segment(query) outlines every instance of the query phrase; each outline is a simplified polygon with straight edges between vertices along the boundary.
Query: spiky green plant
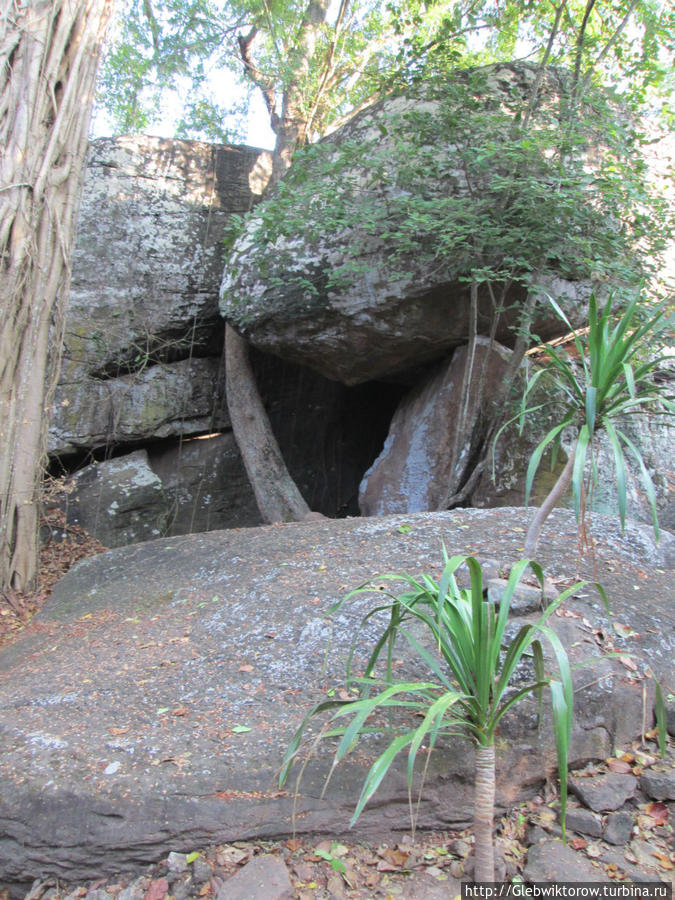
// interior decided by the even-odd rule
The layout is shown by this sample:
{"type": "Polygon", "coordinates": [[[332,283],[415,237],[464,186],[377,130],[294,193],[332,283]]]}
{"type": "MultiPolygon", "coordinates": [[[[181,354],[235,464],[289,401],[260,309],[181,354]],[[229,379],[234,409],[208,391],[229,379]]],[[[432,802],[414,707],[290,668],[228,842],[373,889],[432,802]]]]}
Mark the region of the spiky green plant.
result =
{"type": "MultiPolygon", "coordinates": [[[[557,453],[563,433],[570,428],[574,430],[573,448],[560,476],[532,520],[525,542],[525,556],[533,556],[545,519],[572,484],[575,513],[583,528],[586,464],[599,433],[604,430],[611,447],[615,466],[618,508],[621,524],[625,527],[627,499],[625,449],[629,451],[637,462],[642,483],[651,508],[655,535],[658,541],[659,533],[655,488],[639,449],[622,429],[618,421],[645,408],[651,401],[658,400],[665,414],[673,415],[675,408],[667,387],[652,378],[660,360],[659,356],[644,357],[650,343],[667,325],[666,309],[662,307],[644,317],[638,296],[618,315],[613,314],[611,297],[600,310],[595,295],[590,298],[588,330],[583,336],[577,333],[556,301],[548,298],[557,315],[573,334],[578,359],[572,359],[564,348],[543,345],[549,360],[547,365],[527,381],[521,408],[521,429],[527,413],[539,410],[541,406],[526,409],[529,398],[539,381],[549,382],[564,399],[562,418],[545,436],[532,453],[526,476],[526,506],[529,500],[534,478],[547,447],[557,453]]],[[[589,478],[595,478],[595,469],[591,465],[589,478]]]]}
{"type": "MultiPolygon", "coordinates": [[[[558,637],[547,623],[551,616],[582,583],[572,586],[548,605],[535,624],[524,624],[513,639],[507,642],[505,633],[513,596],[526,568],[530,567],[543,588],[544,575],[538,563],[522,560],[512,568],[505,592],[497,607],[484,598],[481,565],[472,557],[444,555],[444,569],[438,582],[426,574],[417,579],[408,574],[385,576],[387,582],[402,582],[408,589],[399,595],[385,590],[387,600],[365,614],[358,632],[376,615],[386,613],[389,620],[370,654],[363,677],[355,680],[362,687],[359,699],[321,701],[309,712],[293,737],[285,757],[280,780],[283,785],[301,745],[308,724],[316,715],[330,714],[325,737],[339,737],[334,766],[346,756],[359,736],[374,731],[370,721],[377,712],[422,714],[421,724],[399,730],[368,772],[352,820],[353,825],[387,773],[396,755],[408,748],[407,776],[411,789],[417,753],[425,743],[432,750],[444,735],[462,733],[475,744],[475,880],[494,881],[493,823],[495,786],[495,736],[502,716],[525,696],[550,688],[558,763],[562,819],[564,828],[567,793],[567,757],[573,711],[573,695],[569,659],[558,637]],[[433,680],[393,682],[392,673],[393,644],[400,635],[419,659],[427,665],[433,680]],[[526,656],[533,661],[533,678],[526,686],[509,688],[517,667],[526,656]],[[541,638],[550,644],[559,677],[546,674],[541,638]],[[470,588],[460,588],[455,574],[464,563],[469,568],[470,588]],[[409,626],[419,622],[430,638],[429,647],[421,643],[409,626]],[[386,663],[386,679],[374,682],[375,666],[383,655],[386,663]],[[341,724],[348,716],[352,719],[346,726],[341,724]],[[381,689],[373,695],[377,683],[381,689]]],[[[368,584],[347,595],[330,610],[334,614],[351,596],[374,589],[368,584]]],[[[346,674],[351,677],[352,648],[346,674]]]]}

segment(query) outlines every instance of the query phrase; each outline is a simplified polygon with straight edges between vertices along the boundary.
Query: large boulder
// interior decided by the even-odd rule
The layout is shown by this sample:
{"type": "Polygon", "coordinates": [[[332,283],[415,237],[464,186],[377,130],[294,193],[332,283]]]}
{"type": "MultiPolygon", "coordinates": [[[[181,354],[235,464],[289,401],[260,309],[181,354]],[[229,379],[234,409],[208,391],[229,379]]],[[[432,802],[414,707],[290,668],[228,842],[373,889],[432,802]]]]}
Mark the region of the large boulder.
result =
{"type": "Polygon", "coordinates": [[[62,491],[57,494],[57,502],[64,511],[68,524],[79,525],[107,547],[111,548],[153,539],[162,535],[184,534],[218,529],[260,525],[262,520],[233,435],[226,433],[158,445],[88,465],[66,480],[62,491]]]}
{"type": "MultiPolygon", "coordinates": [[[[627,417],[619,426],[639,451],[655,488],[657,513],[660,526],[675,531],[675,498],[672,491],[675,481],[675,430],[670,416],[657,411],[647,415],[627,417]]],[[[527,465],[533,451],[546,432],[539,422],[536,427],[519,433],[516,424],[507,429],[495,446],[494,465],[483,474],[471,497],[471,505],[478,507],[494,507],[524,504],[527,465]]],[[[611,445],[604,435],[599,435],[595,460],[597,478],[592,497],[592,509],[596,512],[618,515],[616,472],[611,445]]],[[[627,473],[627,516],[645,523],[652,523],[652,508],[644,489],[639,466],[631,452],[625,454],[627,473]]],[[[555,482],[567,459],[572,444],[563,440],[563,451],[553,466],[549,453],[544,459],[535,480],[531,503],[541,502],[555,482]]],[[[561,503],[572,508],[573,500],[571,489],[561,503]]]]}
{"type": "Polygon", "coordinates": [[[474,426],[487,390],[501,381],[505,373],[510,352],[499,346],[491,349],[487,340],[478,339],[471,361],[471,375],[467,392],[463,388],[469,354],[467,346],[458,349],[447,362],[442,363],[404,396],[395,413],[382,451],[361,481],[359,501],[362,514],[369,516],[425,511],[446,508],[448,499],[457,492],[471,463],[481,433],[474,426]]]}
{"type": "MultiPolygon", "coordinates": [[[[559,135],[561,99],[565,95],[568,75],[555,69],[544,73],[535,120],[541,145],[512,142],[514,108],[532,93],[541,70],[526,63],[498,65],[456,74],[437,89],[433,84],[385,99],[362,112],[341,130],[298,156],[275,196],[258,207],[228,257],[221,289],[222,314],[261,349],[313,367],[329,377],[351,384],[385,376],[445,355],[450,347],[466,342],[471,327],[469,283],[474,276],[478,284],[478,331],[487,335],[500,308],[496,339],[510,345],[526,293],[522,272],[536,267],[535,285],[559,298],[572,320],[582,321],[593,277],[608,277],[584,263],[596,234],[617,241],[600,193],[591,202],[580,185],[605,157],[590,117],[585,142],[574,151],[580,188],[558,204],[554,183],[559,177],[551,147],[559,135]],[[503,296],[498,271],[511,284],[503,296]],[[583,235],[584,249],[574,244],[583,235]]],[[[560,322],[543,306],[535,317],[535,330],[545,339],[559,332],[560,322]]],[[[605,245],[604,263],[611,267],[611,252],[605,245]]]]}
{"type": "Polygon", "coordinates": [[[161,480],[150,468],[147,451],[139,450],[125,456],[86,467],[72,478],[64,495],[63,503],[68,523],[80,526],[106,546],[110,547],[150,540],[160,536],[167,530],[168,510],[161,480]]]}
{"type": "Polygon", "coordinates": [[[165,533],[171,535],[192,533],[234,527],[241,527],[263,524],[234,436],[230,431],[226,433],[189,439],[149,450],[149,461],[151,468],[161,481],[167,506],[167,522],[165,533]]]}
{"type": "MultiPolygon", "coordinates": [[[[215,381],[223,331],[218,311],[218,288],[224,257],[223,234],[232,214],[246,212],[264,189],[269,155],[253,148],[170,140],[137,135],[92,141],[89,152],[75,249],[60,382],[56,392],[49,442],[49,453],[56,454],[203,430],[214,410],[215,381]]],[[[226,425],[226,415],[217,411],[218,425],[226,425]]]]}
{"type": "Polygon", "coordinates": [[[90,378],[85,376],[68,384],[61,384],[56,393],[56,405],[50,426],[50,448],[60,456],[103,448],[126,446],[179,435],[190,435],[229,428],[230,423],[226,405],[221,398],[219,358],[183,359],[177,362],[151,365],[132,374],[107,378],[90,378]]]}
{"type": "MultiPolygon", "coordinates": [[[[296,726],[327,687],[340,687],[351,642],[357,637],[355,666],[361,666],[382,621],[360,619],[383,594],[359,594],[329,620],[326,612],[347,591],[381,572],[440,573],[443,548],[504,561],[517,559],[527,521],[525,510],[499,509],[304,523],[167,538],[112,551],[82,562],[61,581],[38,619],[0,653],[0,881],[28,884],[36,877],[80,880],[131,871],[174,850],[189,852],[214,842],[302,833],[344,835],[366,772],[382,744],[369,738],[335,771],[325,796],[321,793],[330,764],[328,747],[318,751],[304,772],[296,802],[294,776],[283,791],[275,783],[281,759],[296,726]]],[[[587,587],[570,602],[570,614],[548,620],[570,652],[576,686],[570,761],[602,760],[640,735],[644,728],[642,661],[627,666],[607,653],[614,648],[637,654],[660,677],[665,695],[675,688],[675,624],[673,607],[664,600],[672,586],[675,539],[666,533],[657,549],[647,528],[632,524],[623,538],[613,519],[599,519],[594,558],[579,559],[574,514],[558,509],[547,524],[539,552],[547,573],[565,580],[575,570],[606,585],[618,630],[615,635],[598,597],[587,587]]],[[[547,702],[542,729],[538,729],[536,700],[505,716],[498,739],[498,810],[506,809],[531,796],[555,767],[547,702]]],[[[417,816],[418,827],[443,830],[470,824],[473,806],[471,746],[458,737],[431,755],[417,816]]],[[[356,834],[386,838],[409,827],[406,759],[401,759],[357,824],[356,834]]],[[[401,646],[394,651],[397,677],[429,677],[401,646]]],[[[513,630],[532,618],[514,619],[513,630]]]]}

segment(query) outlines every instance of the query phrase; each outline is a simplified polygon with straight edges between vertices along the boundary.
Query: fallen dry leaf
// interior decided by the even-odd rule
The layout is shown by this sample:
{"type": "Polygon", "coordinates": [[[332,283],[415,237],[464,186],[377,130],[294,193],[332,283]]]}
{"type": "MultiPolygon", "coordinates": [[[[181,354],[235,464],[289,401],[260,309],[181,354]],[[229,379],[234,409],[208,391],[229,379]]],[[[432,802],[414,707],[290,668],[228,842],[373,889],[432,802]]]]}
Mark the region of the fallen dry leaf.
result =
{"type": "Polygon", "coordinates": [[[637,671],[638,667],[634,660],[630,657],[622,655],[616,657],[621,664],[630,671],[635,672],[637,671]]]}
{"type": "Polygon", "coordinates": [[[392,849],[386,848],[380,855],[386,860],[397,868],[402,867],[407,861],[409,854],[408,852],[396,849],[392,849]]]}
{"type": "Polygon", "coordinates": [[[649,803],[646,808],[646,815],[653,819],[656,825],[663,825],[668,823],[668,808],[665,803],[656,800],[655,802],[649,803]]]}
{"type": "Polygon", "coordinates": [[[177,707],[171,711],[171,715],[175,717],[180,717],[188,715],[188,708],[183,705],[177,707]]]}
{"type": "Polygon", "coordinates": [[[391,863],[383,859],[379,860],[376,867],[378,872],[394,872],[398,871],[398,867],[391,863]]]}
{"type": "Polygon", "coordinates": [[[607,767],[613,772],[619,774],[629,774],[632,772],[632,768],[629,763],[621,759],[611,758],[606,761],[607,767]]]}
{"type": "Polygon", "coordinates": [[[254,666],[250,664],[246,663],[245,663],[240,666],[239,665],[238,671],[246,673],[255,671],[254,670],[254,666]]]}

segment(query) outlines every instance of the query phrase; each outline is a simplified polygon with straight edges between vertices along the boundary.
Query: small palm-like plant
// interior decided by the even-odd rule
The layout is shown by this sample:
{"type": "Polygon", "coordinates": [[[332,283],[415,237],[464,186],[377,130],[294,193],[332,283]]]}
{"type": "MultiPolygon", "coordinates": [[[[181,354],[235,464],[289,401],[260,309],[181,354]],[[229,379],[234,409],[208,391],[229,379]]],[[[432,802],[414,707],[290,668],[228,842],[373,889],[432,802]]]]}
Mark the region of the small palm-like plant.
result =
{"type": "MultiPolygon", "coordinates": [[[[386,614],[388,620],[369,657],[363,677],[353,680],[362,687],[359,699],[323,699],[308,714],[296,732],[286,754],[280,780],[283,785],[300,748],[308,723],[317,715],[329,713],[325,737],[339,737],[333,767],[347,755],[359,737],[374,730],[370,720],[375,714],[400,712],[422,716],[421,724],[400,728],[368,772],[352,820],[352,825],[380,784],[397,754],[406,749],[408,782],[411,789],[417,753],[426,744],[431,752],[443,736],[461,732],[475,744],[475,880],[494,881],[493,823],[495,787],[495,738],[502,716],[522,698],[548,687],[551,693],[563,823],[567,796],[567,756],[573,710],[572,681],[567,653],[547,621],[580,584],[573,586],[548,605],[535,624],[524,624],[509,643],[505,635],[512,597],[528,565],[543,587],[543,571],[537,563],[522,560],[512,568],[506,589],[497,607],[484,597],[481,565],[472,557],[444,555],[444,569],[438,582],[426,574],[417,579],[408,574],[385,576],[389,582],[402,582],[407,588],[400,596],[385,590],[386,601],[365,614],[362,627],[376,615],[386,614]],[[403,637],[418,659],[427,664],[432,680],[393,682],[392,663],[395,640],[403,637]],[[516,669],[527,656],[533,663],[531,682],[517,688],[510,687],[516,669]],[[545,672],[542,637],[550,644],[559,677],[553,678],[545,672]],[[459,588],[456,572],[464,564],[469,568],[470,588],[459,588]],[[385,680],[374,680],[374,668],[383,655],[386,666],[385,680]],[[421,642],[410,627],[418,622],[430,639],[428,646],[421,642]]],[[[334,613],[354,594],[374,589],[367,584],[348,595],[330,610],[334,613]]],[[[352,650],[347,667],[348,682],[351,676],[352,650]]]]}
{"type": "MultiPolygon", "coordinates": [[[[626,515],[626,466],[624,450],[629,450],[637,462],[642,483],[651,508],[656,539],[659,535],[655,489],[639,449],[621,429],[617,420],[644,409],[647,403],[659,400],[665,413],[672,415],[675,406],[663,387],[653,377],[660,358],[644,358],[645,349],[649,341],[668,325],[664,307],[641,320],[639,298],[634,299],[618,317],[612,313],[611,298],[600,311],[594,294],[590,299],[589,324],[585,338],[574,332],[577,360],[573,360],[564,349],[543,345],[550,362],[527,381],[520,418],[522,430],[525,414],[543,407],[526,408],[528,400],[538,382],[548,380],[564,396],[564,408],[561,419],[544,437],[532,454],[526,476],[526,506],[529,500],[534,477],[547,447],[557,454],[563,432],[571,428],[575,431],[573,447],[563,471],[532,520],[525,542],[524,552],[527,557],[533,555],[545,520],[571,484],[573,488],[575,513],[583,529],[586,463],[599,432],[604,431],[612,449],[615,467],[619,517],[624,528],[626,515]]],[[[574,331],[563,311],[553,299],[548,298],[556,313],[570,331],[574,331]]],[[[596,472],[591,465],[589,478],[593,478],[596,472]]]]}

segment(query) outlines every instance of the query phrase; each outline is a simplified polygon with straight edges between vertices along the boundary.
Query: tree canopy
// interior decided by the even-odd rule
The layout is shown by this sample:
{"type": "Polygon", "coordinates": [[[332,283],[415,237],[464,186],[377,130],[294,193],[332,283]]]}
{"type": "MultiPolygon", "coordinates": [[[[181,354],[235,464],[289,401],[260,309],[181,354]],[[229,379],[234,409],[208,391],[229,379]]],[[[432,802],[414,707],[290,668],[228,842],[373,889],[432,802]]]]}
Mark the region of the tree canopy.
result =
{"type": "Polygon", "coordinates": [[[408,0],[392,3],[375,0],[194,0],[119,0],[117,21],[106,55],[98,96],[118,131],[147,130],[161,118],[165,98],[177,89],[183,100],[177,128],[180,135],[218,139],[242,139],[247,90],[260,90],[273,125],[283,117],[284,98],[292,91],[305,122],[306,140],[325,133],[396,83],[416,76],[430,53],[440,50],[457,67],[518,59],[570,68],[581,93],[593,80],[613,85],[633,103],[658,105],[672,120],[673,62],[675,51],[675,12],[668,0],[455,0],[408,0]]]}

